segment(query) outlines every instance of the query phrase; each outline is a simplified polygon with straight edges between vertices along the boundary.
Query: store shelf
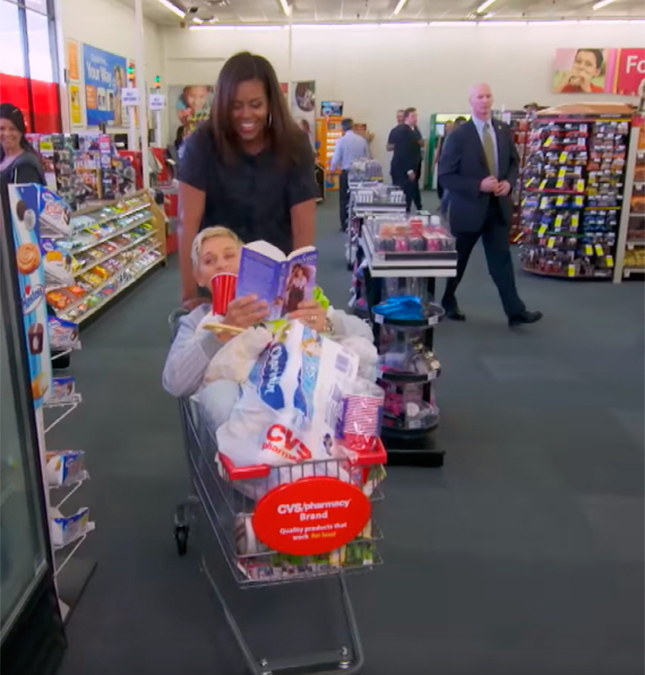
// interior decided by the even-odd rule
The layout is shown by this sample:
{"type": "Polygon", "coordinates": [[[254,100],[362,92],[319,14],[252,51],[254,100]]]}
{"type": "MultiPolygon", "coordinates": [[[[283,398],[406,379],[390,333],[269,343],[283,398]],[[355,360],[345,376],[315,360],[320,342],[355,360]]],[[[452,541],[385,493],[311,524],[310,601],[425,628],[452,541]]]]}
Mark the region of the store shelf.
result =
{"type": "Polygon", "coordinates": [[[68,251],[66,250],[70,255],[76,255],[87,251],[118,236],[125,234],[134,229],[150,221],[150,217],[142,218],[137,221],[117,230],[112,233],[93,242],[76,249],[68,251]]]}
{"type": "MultiPolygon", "coordinates": [[[[129,217],[142,210],[149,208],[149,204],[145,202],[123,213],[118,213],[110,217],[107,217],[93,222],[92,225],[99,226],[106,224],[115,220],[129,217]]],[[[88,216],[90,212],[94,211],[97,209],[91,208],[76,212],[72,216],[72,223],[75,218],[82,216],[88,216]]]]}
{"type": "MultiPolygon", "coordinates": [[[[129,287],[135,283],[149,271],[157,265],[163,262],[165,258],[161,257],[152,263],[144,268],[141,272],[111,294],[107,296],[99,303],[91,308],[83,315],[74,319],[67,319],[79,324],[84,322],[101,309],[113,299],[129,287]]],[[[61,318],[66,319],[65,310],[62,310],[61,318]]]]}
{"type": "Polygon", "coordinates": [[[435,277],[451,277],[456,276],[456,260],[400,260],[392,261],[379,259],[375,254],[375,247],[371,234],[367,228],[363,228],[362,236],[360,241],[371,272],[372,276],[385,278],[412,277],[426,278],[435,277]]]}
{"type": "Polygon", "coordinates": [[[574,191],[551,189],[535,189],[525,188],[524,191],[528,193],[543,193],[561,195],[579,196],[583,196],[588,193],[584,191],[574,191]]]}
{"type": "Polygon", "coordinates": [[[640,275],[645,274],[645,267],[624,267],[622,271],[624,277],[629,278],[632,274],[636,274],[640,275]]]}
{"type": "Polygon", "coordinates": [[[78,277],[88,272],[95,267],[118,255],[135,247],[152,236],[156,234],[156,230],[153,229],[152,231],[132,242],[99,259],[93,261],[74,273],[74,277],[78,277]]]}
{"type": "MultiPolygon", "coordinates": [[[[99,292],[111,284],[126,270],[142,257],[151,251],[159,248],[162,244],[158,242],[153,246],[149,247],[134,259],[130,261],[123,267],[113,275],[107,279],[80,298],[74,302],[61,309],[56,311],[57,317],[69,312],[86,302],[89,297],[99,292]]],[[[148,238],[153,234],[157,233],[154,231],[138,242],[140,243],[148,238]]],[[[121,253],[135,245],[125,248],[119,251],[121,253]]]]}
{"type": "Polygon", "coordinates": [[[403,384],[421,384],[433,381],[437,379],[442,371],[438,370],[433,370],[427,373],[418,373],[381,369],[378,376],[381,380],[392,382],[399,382],[403,384]]]}
{"type": "Polygon", "coordinates": [[[524,176],[524,184],[534,182],[535,188],[525,187],[525,193],[573,195],[569,204],[557,205],[555,198],[541,197],[525,200],[522,206],[522,230],[524,234],[520,249],[523,268],[527,273],[565,279],[609,279],[613,276],[618,248],[617,243],[625,177],[624,163],[627,157],[626,137],[629,133],[629,125],[623,117],[606,117],[599,111],[598,115],[581,117],[552,114],[547,118],[538,116],[532,123],[532,140],[524,176]],[[576,166],[576,174],[566,186],[577,189],[563,190],[547,188],[545,181],[564,180],[562,159],[576,166]],[[554,148],[547,139],[570,134],[578,132],[581,145],[554,148]],[[565,124],[570,126],[583,125],[575,129],[565,129],[565,124]],[[549,125],[549,132],[545,133],[544,123],[549,125]]]}
{"type": "Polygon", "coordinates": [[[565,279],[569,280],[573,279],[580,280],[601,280],[612,278],[613,270],[597,270],[591,275],[573,275],[557,273],[553,273],[524,266],[522,266],[522,270],[528,273],[540,276],[565,279]]]}

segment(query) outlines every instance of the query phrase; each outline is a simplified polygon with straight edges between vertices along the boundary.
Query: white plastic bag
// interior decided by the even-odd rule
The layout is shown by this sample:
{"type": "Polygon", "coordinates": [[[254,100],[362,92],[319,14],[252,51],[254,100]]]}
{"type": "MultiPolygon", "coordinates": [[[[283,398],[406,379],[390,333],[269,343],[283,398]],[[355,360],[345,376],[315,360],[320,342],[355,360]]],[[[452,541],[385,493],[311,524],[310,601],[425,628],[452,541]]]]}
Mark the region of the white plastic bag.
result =
{"type": "Polygon", "coordinates": [[[263,327],[250,328],[238,335],[222,346],[211,360],[204,376],[204,384],[220,380],[228,380],[241,384],[246,381],[259,356],[272,341],[272,335],[270,331],[263,327]]]}
{"type": "Polygon", "coordinates": [[[281,329],[257,361],[227,422],[217,430],[218,449],[238,466],[264,464],[275,467],[331,457],[336,426],[341,413],[343,396],[350,382],[356,379],[358,370],[358,356],[339,344],[322,336],[296,320],[281,329]]]}

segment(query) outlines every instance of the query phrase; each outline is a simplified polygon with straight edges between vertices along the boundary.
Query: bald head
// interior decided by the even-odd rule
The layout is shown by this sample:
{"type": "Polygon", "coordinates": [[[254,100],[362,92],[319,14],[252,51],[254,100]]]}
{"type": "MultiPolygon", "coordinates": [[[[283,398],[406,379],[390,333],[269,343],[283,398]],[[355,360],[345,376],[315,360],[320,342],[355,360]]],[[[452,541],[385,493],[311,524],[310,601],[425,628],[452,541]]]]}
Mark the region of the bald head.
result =
{"type": "Polygon", "coordinates": [[[471,87],[469,91],[469,101],[473,116],[481,120],[485,121],[490,119],[493,102],[493,97],[491,89],[489,85],[485,83],[479,83],[471,87]]]}

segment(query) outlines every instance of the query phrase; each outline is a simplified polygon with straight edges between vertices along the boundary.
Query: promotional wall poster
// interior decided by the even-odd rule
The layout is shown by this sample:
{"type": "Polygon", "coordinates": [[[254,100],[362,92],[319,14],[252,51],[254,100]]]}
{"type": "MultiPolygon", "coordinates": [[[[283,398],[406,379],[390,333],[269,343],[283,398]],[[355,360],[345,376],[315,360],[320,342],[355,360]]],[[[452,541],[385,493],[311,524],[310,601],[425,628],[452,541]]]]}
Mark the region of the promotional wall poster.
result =
{"type": "Polygon", "coordinates": [[[174,143],[179,127],[183,128],[184,140],[193,133],[199,123],[207,119],[209,115],[213,96],[213,87],[209,85],[187,85],[185,86],[169,86],[168,93],[169,108],[171,116],[170,131],[171,137],[169,142],[174,143]]]}
{"type": "Polygon", "coordinates": [[[80,80],[80,66],[79,43],[71,39],[67,39],[67,61],[68,79],[77,81],[80,80]]]}
{"type": "Polygon", "coordinates": [[[291,88],[291,111],[294,118],[298,124],[307,134],[310,140],[312,146],[315,150],[316,109],[315,88],[315,81],[301,81],[299,82],[293,82],[291,88]]]}
{"type": "Polygon", "coordinates": [[[70,108],[70,117],[72,126],[82,126],[83,121],[82,118],[82,111],[81,90],[80,83],[76,82],[70,82],[68,89],[69,90],[70,108]]]}
{"type": "Polygon", "coordinates": [[[645,77],[645,48],[608,49],[595,48],[556,49],[553,88],[554,93],[611,93],[623,95],[636,96],[641,82],[645,77]]]}
{"type": "Polygon", "coordinates": [[[97,126],[104,121],[109,126],[122,127],[128,124],[121,98],[121,89],[127,86],[126,65],[126,59],[85,44],[83,44],[83,51],[87,127],[97,126]]]}

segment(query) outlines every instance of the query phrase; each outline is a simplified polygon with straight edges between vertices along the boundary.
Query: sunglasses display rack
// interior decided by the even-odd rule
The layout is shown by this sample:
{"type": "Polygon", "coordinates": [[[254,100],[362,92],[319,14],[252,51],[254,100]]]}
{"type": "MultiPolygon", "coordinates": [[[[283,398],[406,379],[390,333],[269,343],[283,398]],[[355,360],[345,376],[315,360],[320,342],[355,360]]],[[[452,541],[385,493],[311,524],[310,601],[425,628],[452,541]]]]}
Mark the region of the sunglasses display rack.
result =
{"type": "Polygon", "coordinates": [[[628,155],[629,159],[625,180],[624,207],[621,218],[617,247],[616,262],[614,274],[614,283],[620,283],[623,279],[640,278],[645,274],[645,124],[643,118],[635,118],[632,124],[628,155]]]}
{"type": "Polygon", "coordinates": [[[614,273],[618,227],[621,214],[630,119],[616,115],[599,116],[564,114],[560,115],[539,115],[532,121],[526,165],[522,177],[521,217],[523,237],[520,253],[523,269],[528,272],[547,276],[581,279],[611,279],[614,273]]]}

